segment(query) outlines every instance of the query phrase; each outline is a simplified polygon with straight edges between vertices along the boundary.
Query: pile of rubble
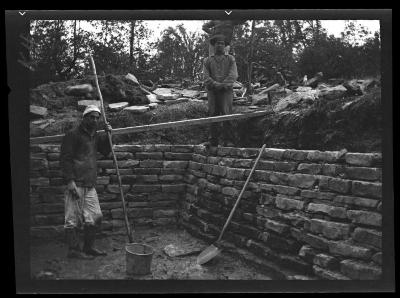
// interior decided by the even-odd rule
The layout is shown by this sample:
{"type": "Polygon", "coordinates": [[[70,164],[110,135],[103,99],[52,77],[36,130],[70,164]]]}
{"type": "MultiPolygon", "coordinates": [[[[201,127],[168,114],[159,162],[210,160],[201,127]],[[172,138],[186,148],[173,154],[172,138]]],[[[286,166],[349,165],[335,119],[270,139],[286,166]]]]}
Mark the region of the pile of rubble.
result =
{"type": "MultiPolygon", "coordinates": [[[[256,83],[249,86],[236,81],[233,86],[233,105],[244,105],[250,108],[271,108],[277,113],[310,107],[317,100],[324,100],[329,101],[346,98],[343,109],[348,108],[352,103],[351,97],[366,94],[373,87],[380,86],[379,80],[375,79],[355,80],[331,79],[325,80],[322,73],[318,73],[310,80],[306,76],[299,82],[295,83],[284,80],[260,80],[256,83]]],[[[117,113],[142,114],[154,109],[159,105],[171,105],[189,101],[196,102],[203,102],[207,100],[207,95],[204,86],[201,82],[192,82],[185,80],[178,82],[168,79],[154,83],[149,80],[140,81],[132,74],[122,75],[104,75],[98,77],[99,84],[104,101],[105,111],[117,113]]],[[[75,121],[87,105],[94,104],[100,106],[100,101],[98,97],[93,76],[88,76],[85,78],[62,82],[44,84],[30,90],[31,136],[38,136],[46,134],[46,129],[53,133],[63,131],[75,121]],[[57,124],[63,126],[58,128],[57,124]]]]}
{"type": "MultiPolygon", "coordinates": [[[[206,93],[201,91],[202,87],[201,84],[196,84],[183,89],[183,85],[188,86],[187,82],[180,84],[161,84],[158,86],[150,81],[146,81],[141,84],[133,74],[128,73],[126,76],[106,75],[108,76],[99,76],[99,83],[104,102],[105,108],[113,113],[122,110],[133,113],[143,113],[151,109],[156,108],[158,104],[164,104],[168,105],[188,101],[198,101],[207,99],[206,93]]],[[[30,108],[31,120],[35,120],[42,119],[49,115],[48,110],[61,112],[67,107],[72,107],[81,112],[86,106],[91,104],[100,105],[100,101],[92,78],[85,79],[66,82],[51,83],[39,86],[31,91],[30,97],[31,103],[30,108]]]]}
{"type": "Polygon", "coordinates": [[[380,86],[379,80],[375,79],[356,80],[333,79],[323,80],[323,73],[317,73],[316,76],[309,80],[305,77],[302,82],[302,84],[296,85],[291,85],[287,84],[281,85],[277,83],[270,86],[260,86],[259,83],[252,86],[257,87],[253,89],[254,92],[246,103],[259,106],[266,105],[271,105],[276,113],[293,108],[302,108],[310,106],[318,99],[331,100],[341,99],[346,97],[362,95],[367,93],[371,88],[380,86]]]}

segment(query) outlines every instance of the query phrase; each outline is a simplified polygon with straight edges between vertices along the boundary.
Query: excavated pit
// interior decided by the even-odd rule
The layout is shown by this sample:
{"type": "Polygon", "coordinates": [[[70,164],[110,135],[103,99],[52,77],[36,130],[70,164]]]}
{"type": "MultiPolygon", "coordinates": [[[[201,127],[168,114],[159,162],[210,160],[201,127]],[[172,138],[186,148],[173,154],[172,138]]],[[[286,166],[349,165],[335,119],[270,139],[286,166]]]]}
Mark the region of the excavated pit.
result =
{"type": "Polygon", "coordinates": [[[183,257],[170,257],[163,250],[170,245],[186,250],[202,250],[216,240],[239,194],[259,152],[258,148],[215,147],[208,149],[201,145],[139,145],[125,144],[115,146],[129,218],[135,232],[136,242],[150,244],[155,250],[151,274],[143,276],[126,276],[124,247],[127,238],[124,229],[124,219],[116,173],[111,157],[99,157],[97,190],[103,214],[102,232],[97,244],[108,252],[108,256],[82,261],[67,259],[63,236],[64,207],[63,202],[65,188],[58,161],[60,149],[59,145],[31,145],[30,193],[31,211],[31,274],[34,279],[199,279],[312,280],[317,279],[340,280],[376,280],[382,276],[382,155],[378,153],[357,153],[344,151],[327,151],[266,148],[223,238],[223,253],[206,265],[196,266],[196,254],[183,257]]]}

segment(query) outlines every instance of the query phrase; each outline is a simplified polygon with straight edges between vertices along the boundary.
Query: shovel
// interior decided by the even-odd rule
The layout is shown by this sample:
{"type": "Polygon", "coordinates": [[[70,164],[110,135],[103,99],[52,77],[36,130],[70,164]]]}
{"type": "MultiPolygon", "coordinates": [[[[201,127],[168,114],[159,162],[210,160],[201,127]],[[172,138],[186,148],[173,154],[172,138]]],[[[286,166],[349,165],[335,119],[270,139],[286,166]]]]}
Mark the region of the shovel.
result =
{"type": "Polygon", "coordinates": [[[264,151],[266,144],[264,144],[261,149],[258,156],[244,185],[241,191],[235,204],[232,209],[226,222],[216,242],[205,249],[197,258],[197,264],[201,265],[206,263],[208,262],[215,257],[221,252],[221,248],[218,247],[222,237],[227,227],[230,222],[233,215],[246,188],[255,169],[261,156],[264,151]]]}

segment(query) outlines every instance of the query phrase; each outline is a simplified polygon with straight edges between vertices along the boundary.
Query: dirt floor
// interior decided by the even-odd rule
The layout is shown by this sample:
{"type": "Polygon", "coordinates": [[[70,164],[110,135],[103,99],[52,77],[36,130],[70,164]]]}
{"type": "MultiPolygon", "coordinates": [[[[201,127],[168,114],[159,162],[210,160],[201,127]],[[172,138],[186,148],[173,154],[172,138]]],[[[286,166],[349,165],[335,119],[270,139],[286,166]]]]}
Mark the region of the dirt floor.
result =
{"type": "Polygon", "coordinates": [[[123,234],[113,235],[100,237],[96,242],[96,246],[106,251],[108,255],[104,257],[97,257],[93,260],[79,260],[66,258],[67,249],[62,240],[36,240],[31,242],[31,275],[33,279],[126,279],[159,280],[173,279],[178,280],[272,280],[269,276],[248,265],[233,255],[228,251],[224,251],[207,264],[197,265],[196,261],[199,253],[178,257],[171,257],[164,248],[173,246],[186,252],[201,251],[206,248],[209,244],[193,237],[187,231],[161,227],[160,228],[142,229],[135,231],[135,242],[148,244],[154,248],[154,253],[151,265],[151,272],[146,275],[126,275],[126,263],[125,246],[127,237],[123,234]]]}

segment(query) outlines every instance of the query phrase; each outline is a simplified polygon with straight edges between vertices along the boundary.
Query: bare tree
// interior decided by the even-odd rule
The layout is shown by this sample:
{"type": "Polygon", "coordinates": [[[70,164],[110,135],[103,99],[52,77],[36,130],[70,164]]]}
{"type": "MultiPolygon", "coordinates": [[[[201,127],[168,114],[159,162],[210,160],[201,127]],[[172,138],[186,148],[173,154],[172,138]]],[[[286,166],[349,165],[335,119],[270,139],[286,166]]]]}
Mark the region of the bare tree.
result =
{"type": "Polygon", "coordinates": [[[252,20],[251,32],[250,43],[250,52],[248,58],[248,88],[250,95],[252,92],[251,80],[252,72],[252,63],[254,47],[255,31],[255,20],[252,20]]]}

